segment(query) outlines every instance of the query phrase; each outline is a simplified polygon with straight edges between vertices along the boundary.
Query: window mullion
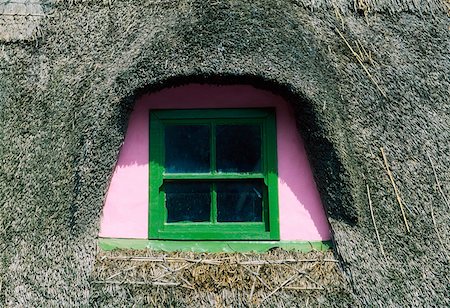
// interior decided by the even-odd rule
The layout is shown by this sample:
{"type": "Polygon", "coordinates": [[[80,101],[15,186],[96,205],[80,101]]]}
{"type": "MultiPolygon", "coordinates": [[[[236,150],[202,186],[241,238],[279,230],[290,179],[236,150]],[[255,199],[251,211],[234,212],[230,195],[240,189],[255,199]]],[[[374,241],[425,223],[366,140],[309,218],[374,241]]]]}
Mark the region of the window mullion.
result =
{"type": "Polygon", "coordinates": [[[216,172],[216,126],[214,122],[212,121],[211,120],[210,126],[210,130],[211,134],[210,139],[210,156],[211,154],[210,161],[210,170],[211,174],[215,174],[216,172]]]}
{"type": "Polygon", "coordinates": [[[211,195],[211,220],[213,224],[216,224],[217,222],[217,197],[216,184],[214,181],[211,186],[212,186],[211,195]]]}
{"type": "MultiPolygon", "coordinates": [[[[213,120],[212,120],[210,124],[210,129],[211,135],[210,140],[210,153],[211,157],[210,159],[211,163],[210,170],[211,174],[216,174],[216,126],[213,120]]],[[[212,188],[211,193],[211,222],[214,224],[218,223],[217,222],[217,202],[216,183],[212,181],[211,188],[212,188]]]]}

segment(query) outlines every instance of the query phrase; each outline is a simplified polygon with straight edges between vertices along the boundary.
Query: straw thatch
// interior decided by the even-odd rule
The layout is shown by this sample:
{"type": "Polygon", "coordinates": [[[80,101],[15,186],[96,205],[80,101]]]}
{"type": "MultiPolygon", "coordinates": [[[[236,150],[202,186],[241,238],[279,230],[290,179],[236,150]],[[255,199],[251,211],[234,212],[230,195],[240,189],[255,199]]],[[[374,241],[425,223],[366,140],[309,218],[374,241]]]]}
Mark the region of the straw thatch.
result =
{"type": "Polygon", "coordinates": [[[217,307],[232,306],[255,306],[264,305],[280,307],[289,302],[290,306],[318,306],[327,300],[340,298],[342,302],[351,302],[351,293],[346,285],[331,252],[311,252],[307,254],[283,251],[278,249],[264,254],[255,254],[223,253],[219,254],[167,253],[147,251],[123,251],[103,252],[97,255],[95,266],[91,279],[92,290],[91,305],[106,304],[120,307],[123,303],[123,295],[130,305],[173,306],[213,306],[217,307]]]}
{"type": "MultiPolygon", "coordinates": [[[[45,3],[46,18],[40,19],[40,38],[1,43],[0,48],[0,302],[8,306],[44,306],[129,305],[130,294],[142,294],[132,286],[117,286],[103,294],[114,294],[112,303],[107,296],[97,296],[98,285],[92,283],[96,253],[96,238],[104,196],[125,131],[129,111],[139,94],[166,86],[192,82],[227,83],[248,83],[280,93],[296,107],[299,131],[304,137],[318,187],[327,210],[334,237],[336,254],[353,297],[329,292],[318,302],[325,307],[355,301],[364,306],[450,306],[448,294],[450,181],[450,74],[448,21],[446,1],[286,1],[188,0],[147,2],[135,0],[109,3],[96,1],[45,3]]],[[[282,295],[278,300],[288,306],[292,298],[282,295]]]]}

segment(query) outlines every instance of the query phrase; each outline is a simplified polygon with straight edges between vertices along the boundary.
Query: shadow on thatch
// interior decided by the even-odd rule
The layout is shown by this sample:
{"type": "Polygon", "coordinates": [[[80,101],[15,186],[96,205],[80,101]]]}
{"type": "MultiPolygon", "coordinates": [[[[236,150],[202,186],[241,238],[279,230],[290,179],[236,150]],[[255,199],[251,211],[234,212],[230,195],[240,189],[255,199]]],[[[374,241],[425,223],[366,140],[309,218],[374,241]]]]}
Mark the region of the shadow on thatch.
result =
{"type": "Polygon", "coordinates": [[[92,305],[103,304],[121,305],[116,301],[118,293],[127,294],[127,306],[133,304],[159,306],[213,306],[217,307],[230,306],[251,306],[255,305],[282,306],[287,302],[295,306],[308,304],[315,306],[327,302],[334,296],[351,301],[350,294],[331,251],[321,252],[315,251],[307,253],[291,252],[280,249],[275,249],[263,254],[247,253],[222,253],[206,254],[187,252],[167,252],[120,250],[108,252],[100,252],[97,256],[91,279],[91,284],[93,288],[92,305]]]}
{"type": "MultiPolygon", "coordinates": [[[[295,92],[289,84],[284,84],[279,81],[266,77],[249,74],[238,73],[234,74],[228,73],[206,73],[202,74],[192,74],[173,76],[137,89],[128,96],[122,99],[119,112],[121,121],[120,125],[124,135],[126,133],[128,120],[135,104],[143,95],[160,91],[169,87],[177,87],[189,84],[227,85],[249,85],[262,90],[268,91],[280,96],[293,107],[297,121],[298,132],[303,138],[308,158],[311,165],[315,181],[328,217],[353,225],[357,223],[358,212],[349,187],[345,184],[349,179],[349,166],[344,166],[342,157],[332,140],[330,140],[330,133],[325,127],[327,126],[320,117],[311,100],[307,95],[301,92],[295,92]]],[[[144,163],[142,159],[126,162],[127,165],[144,163]]],[[[128,83],[127,78],[119,78],[119,87],[128,83]]],[[[337,113],[332,105],[327,108],[337,113]]]]}

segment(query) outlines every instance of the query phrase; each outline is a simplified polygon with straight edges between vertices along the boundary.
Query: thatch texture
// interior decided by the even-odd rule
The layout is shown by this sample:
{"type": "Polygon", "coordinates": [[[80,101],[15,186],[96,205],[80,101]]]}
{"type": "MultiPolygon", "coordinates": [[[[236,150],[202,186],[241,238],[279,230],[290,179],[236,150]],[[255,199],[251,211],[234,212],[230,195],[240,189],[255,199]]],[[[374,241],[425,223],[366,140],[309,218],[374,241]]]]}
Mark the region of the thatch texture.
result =
{"type": "MultiPolygon", "coordinates": [[[[333,230],[337,254],[356,299],[364,306],[450,306],[448,271],[449,262],[450,136],[450,74],[448,20],[444,2],[411,5],[416,1],[380,2],[368,13],[354,11],[353,1],[345,10],[328,5],[318,6],[292,1],[226,1],[180,0],[176,1],[130,1],[107,4],[88,2],[76,4],[53,4],[41,26],[42,38],[32,43],[8,43],[0,46],[0,302],[10,306],[66,306],[105,305],[90,278],[94,267],[99,220],[104,196],[126,128],[127,117],[135,99],[142,91],[193,81],[217,83],[249,83],[283,94],[296,107],[300,134],[304,137],[316,180],[333,230]],[[379,150],[382,146],[389,170],[379,150]],[[404,219],[398,200],[403,200],[404,219]],[[373,216],[370,210],[367,186],[369,190],[373,216]]],[[[122,287],[114,296],[114,305],[129,305],[129,291],[122,287]]],[[[345,296],[335,299],[325,296],[322,305],[329,306],[352,302],[345,296]]]]}
{"type": "Polygon", "coordinates": [[[91,279],[92,292],[91,305],[106,304],[113,306],[123,306],[123,295],[130,304],[158,306],[212,306],[216,307],[235,306],[253,306],[266,305],[280,307],[289,302],[290,306],[319,306],[323,302],[342,298],[346,301],[351,301],[351,293],[343,278],[331,251],[303,253],[289,252],[278,249],[263,254],[239,253],[202,254],[190,253],[169,253],[146,251],[115,251],[98,253],[91,279]]]}

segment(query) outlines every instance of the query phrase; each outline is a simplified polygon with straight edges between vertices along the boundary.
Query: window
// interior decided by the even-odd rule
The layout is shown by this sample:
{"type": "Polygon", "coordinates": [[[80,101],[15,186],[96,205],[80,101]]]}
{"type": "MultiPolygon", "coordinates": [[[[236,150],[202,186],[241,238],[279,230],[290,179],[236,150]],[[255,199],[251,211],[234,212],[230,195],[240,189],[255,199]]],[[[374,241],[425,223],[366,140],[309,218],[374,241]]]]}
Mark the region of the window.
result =
{"type": "Polygon", "coordinates": [[[196,110],[150,110],[150,126],[149,235],[149,239],[202,240],[279,240],[277,184],[276,132],[275,113],[274,109],[198,109],[196,110]]]}

